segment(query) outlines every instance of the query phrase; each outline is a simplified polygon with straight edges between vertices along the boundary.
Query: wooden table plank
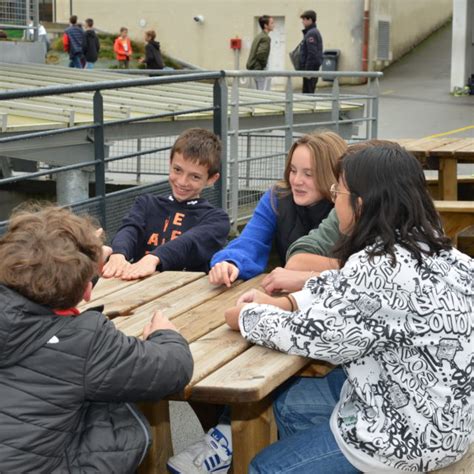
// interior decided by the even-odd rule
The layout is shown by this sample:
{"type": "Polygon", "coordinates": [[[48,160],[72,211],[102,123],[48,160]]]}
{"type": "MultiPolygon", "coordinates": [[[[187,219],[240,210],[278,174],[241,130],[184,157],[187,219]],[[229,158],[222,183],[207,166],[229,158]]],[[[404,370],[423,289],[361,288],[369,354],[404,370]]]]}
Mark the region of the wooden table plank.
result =
{"type": "Polygon", "coordinates": [[[463,161],[472,162],[474,162],[474,138],[472,138],[470,143],[457,151],[456,154],[457,158],[463,161]]]}
{"type": "MultiPolygon", "coordinates": [[[[141,281],[139,285],[131,285],[114,292],[103,297],[100,301],[104,306],[104,314],[110,317],[129,314],[133,309],[145,304],[163,295],[183,286],[204,276],[205,274],[201,272],[166,271],[166,272],[155,274],[141,281]]],[[[91,302],[86,307],[91,307],[96,306],[97,302],[91,302]]]]}
{"type": "Polygon", "coordinates": [[[195,385],[192,391],[191,400],[225,404],[254,402],[261,400],[289,378],[307,365],[310,360],[306,358],[292,355],[257,346],[253,346],[242,354],[195,385]]]}
{"type": "Polygon", "coordinates": [[[95,287],[93,288],[91,301],[87,303],[83,302],[77,307],[80,309],[90,306],[92,302],[97,301],[102,299],[106,296],[122,289],[138,283],[144,280],[144,279],[130,281],[126,281],[114,278],[108,279],[100,278],[97,283],[95,287]]]}
{"type": "Polygon", "coordinates": [[[434,148],[430,151],[430,155],[435,156],[443,155],[455,154],[462,149],[467,147],[468,149],[474,143],[474,139],[470,138],[461,138],[463,139],[458,139],[434,148]]]}
{"type": "Polygon", "coordinates": [[[239,332],[231,330],[227,325],[223,325],[203,336],[196,341],[190,344],[190,348],[194,361],[194,367],[193,376],[184,393],[181,398],[188,399],[191,394],[193,386],[216,370],[220,368],[250,347],[251,343],[247,341],[241,336],[239,332]]]}
{"type": "Polygon", "coordinates": [[[202,336],[217,328],[225,322],[224,315],[225,310],[235,305],[239,296],[246,291],[258,287],[265,276],[261,275],[243,283],[237,287],[232,287],[217,297],[211,299],[205,303],[198,306],[174,319],[173,322],[177,327],[180,332],[189,342],[193,342],[202,336]]]}
{"type": "MultiPolygon", "coordinates": [[[[116,327],[128,335],[137,337],[141,335],[144,325],[150,321],[154,311],[160,309],[170,319],[174,319],[180,314],[191,310],[195,307],[220,294],[226,291],[226,286],[214,286],[209,283],[206,276],[192,282],[181,288],[162,296],[156,301],[151,302],[136,309],[133,315],[116,322],[116,327]]],[[[241,283],[240,281],[233,284],[237,286],[241,283]]]]}

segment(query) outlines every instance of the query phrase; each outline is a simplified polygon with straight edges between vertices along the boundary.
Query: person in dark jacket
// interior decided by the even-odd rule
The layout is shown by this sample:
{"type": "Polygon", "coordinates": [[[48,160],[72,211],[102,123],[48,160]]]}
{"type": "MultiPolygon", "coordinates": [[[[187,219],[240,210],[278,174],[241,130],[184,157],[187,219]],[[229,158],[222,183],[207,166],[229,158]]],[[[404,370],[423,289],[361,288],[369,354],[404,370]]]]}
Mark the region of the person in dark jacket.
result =
{"type": "Polygon", "coordinates": [[[100,49],[100,43],[97,35],[93,27],[94,24],[93,19],[89,18],[85,20],[85,26],[84,48],[83,50],[86,62],[85,67],[87,69],[93,69],[95,64],[97,60],[100,49]]]}
{"type": "Polygon", "coordinates": [[[112,242],[112,254],[104,267],[103,276],[107,278],[115,277],[129,280],[143,277],[158,271],[175,270],[208,271],[210,258],[225,244],[230,227],[228,215],[223,209],[217,208],[199,196],[205,187],[213,185],[219,177],[221,145],[217,136],[208,130],[197,128],[187,130],[180,135],[171,149],[169,177],[171,193],[167,198],[149,194],[138,197],[112,242]]]}
{"type": "MultiPolygon", "coordinates": [[[[323,61],[323,43],[321,35],[316,25],[316,12],[312,10],[306,10],[300,17],[304,26],[303,33],[303,40],[300,49],[300,70],[314,71],[318,71],[323,61]]],[[[317,76],[313,78],[303,78],[303,84],[302,93],[314,93],[318,79],[317,76]]]]}
{"type": "Polygon", "coordinates": [[[84,32],[81,26],[77,22],[77,16],[73,14],[70,18],[70,26],[64,31],[63,38],[63,43],[64,51],[68,52],[70,60],[69,67],[82,69],[83,67],[84,54],[83,54],[85,38],[84,37],[84,32]]]}
{"type": "Polygon", "coordinates": [[[93,277],[98,274],[101,260],[101,240],[95,233],[95,227],[89,218],[77,216],[65,209],[51,207],[33,211],[23,211],[13,216],[7,232],[0,240],[0,384],[0,472],[5,473],[24,472],[77,474],[87,472],[127,474],[135,471],[145,454],[150,441],[149,427],[145,418],[130,401],[157,400],[183,389],[191,378],[193,363],[188,344],[172,324],[158,311],[144,329],[143,340],[125,336],[100,311],[90,310],[80,313],[76,306],[82,299],[90,301],[93,277]]]}
{"type": "Polygon", "coordinates": [[[145,64],[147,69],[163,69],[164,65],[160,49],[160,42],[155,41],[156,33],[153,29],[145,32],[145,57],[140,59],[140,62],[145,64]]]}

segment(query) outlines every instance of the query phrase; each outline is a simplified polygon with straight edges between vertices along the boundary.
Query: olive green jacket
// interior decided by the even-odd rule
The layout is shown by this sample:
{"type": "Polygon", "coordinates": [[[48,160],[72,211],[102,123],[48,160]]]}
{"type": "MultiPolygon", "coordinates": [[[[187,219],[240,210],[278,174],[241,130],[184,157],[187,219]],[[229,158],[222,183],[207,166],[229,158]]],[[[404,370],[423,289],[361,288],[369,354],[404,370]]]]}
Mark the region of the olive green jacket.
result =
{"type": "Polygon", "coordinates": [[[269,37],[268,33],[262,31],[253,40],[246,67],[249,70],[263,70],[266,68],[270,51],[271,38],[269,37]]]}
{"type": "Polygon", "coordinates": [[[310,253],[328,257],[332,257],[332,249],[340,236],[339,228],[339,224],[335,210],[333,208],[327,218],[323,220],[317,228],[310,231],[308,235],[301,237],[290,246],[287,252],[286,258],[287,260],[294,255],[301,253],[310,253]]]}

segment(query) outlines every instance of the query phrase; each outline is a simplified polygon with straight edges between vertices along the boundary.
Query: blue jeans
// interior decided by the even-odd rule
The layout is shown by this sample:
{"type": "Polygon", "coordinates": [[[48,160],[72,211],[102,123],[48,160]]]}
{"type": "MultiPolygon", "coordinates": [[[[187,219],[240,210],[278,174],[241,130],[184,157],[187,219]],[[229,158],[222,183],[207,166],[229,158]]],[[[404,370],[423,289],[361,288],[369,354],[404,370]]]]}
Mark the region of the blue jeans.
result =
{"type": "Polygon", "coordinates": [[[93,62],[86,62],[86,64],[84,68],[87,69],[92,69],[94,68],[94,64],[96,63],[93,62]]]}
{"type": "Polygon", "coordinates": [[[69,67],[74,68],[82,69],[83,68],[82,61],[82,56],[80,55],[75,55],[71,57],[70,58],[69,67]]]}
{"type": "Polygon", "coordinates": [[[330,429],[329,422],[333,410],[340,396],[340,392],[346,378],[344,371],[338,368],[329,373],[325,378],[307,378],[301,377],[292,379],[278,391],[274,405],[274,411],[279,433],[280,441],[266,448],[253,459],[249,468],[249,474],[317,474],[350,474],[360,472],[350,464],[341,452],[330,429]]]}

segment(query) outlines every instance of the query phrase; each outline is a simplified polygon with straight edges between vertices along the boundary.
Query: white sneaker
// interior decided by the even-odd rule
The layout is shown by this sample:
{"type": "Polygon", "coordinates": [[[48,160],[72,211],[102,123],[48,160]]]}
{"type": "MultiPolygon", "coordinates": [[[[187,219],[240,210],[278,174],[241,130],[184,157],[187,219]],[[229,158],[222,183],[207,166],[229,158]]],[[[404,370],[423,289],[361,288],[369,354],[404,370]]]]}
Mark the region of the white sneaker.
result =
{"type": "Polygon", "coordinates": [[[215,473],[224,474],[228,472],[232,459],[232,452],[229,441],[221,431],[216,428],[211,428],[203,439],[193,444],[180,453],[174,456],[168,460],[167,467],[168,471],[173,474],[200,474],[215,473]]]}

